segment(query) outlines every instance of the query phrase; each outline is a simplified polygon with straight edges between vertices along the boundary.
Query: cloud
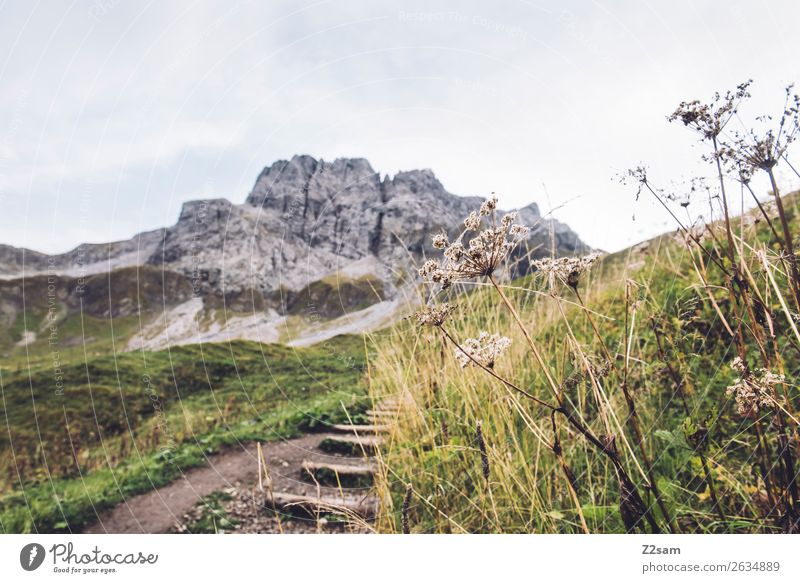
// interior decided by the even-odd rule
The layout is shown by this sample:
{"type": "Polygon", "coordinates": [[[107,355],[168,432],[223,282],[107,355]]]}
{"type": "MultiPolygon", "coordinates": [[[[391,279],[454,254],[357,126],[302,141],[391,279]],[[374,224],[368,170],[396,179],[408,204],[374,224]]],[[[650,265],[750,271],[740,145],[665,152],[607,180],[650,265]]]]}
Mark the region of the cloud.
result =
{"type": "Polygon", "coordinates": [[[19,0],[3,3],[0,14],[0,110],[13,114],[0,122],[0,225],[4,242],[62,251],[85,239],[120,238],[173,222],[179,204],[212,183],[216,194],[241,202],[264,164],[301,152],[321,157],[364,156],[382,173],[420,167],[431,167],[452,192],[467,194],[498,193],[507,208],[535,201],[572,226],[593,245],[614,250],[671,227],[661,211],[611,180],[615,173],[646,160],[664,183],[697,170],[698,147],[691,135],[666,123],[664,117],[680,99],[705,96],[752,76],[757,80],[753,111],[771,108],[783,85],[797,78],[798,37],[793,30],[800,8],[790,1],[758,5],[734,1],[722,12],[714,3],[681,2],[652,6],[632,1],[610,5],[578,0],[558,3],[504,2],[357,1],[273,2],[122,3],[111,0],[45,9],[19,0]],[[73,215],[88,181],[93,184],[93,202],[83,215],[73,215]],[[79,220],[103,229],[56,228],[79,220]]]}

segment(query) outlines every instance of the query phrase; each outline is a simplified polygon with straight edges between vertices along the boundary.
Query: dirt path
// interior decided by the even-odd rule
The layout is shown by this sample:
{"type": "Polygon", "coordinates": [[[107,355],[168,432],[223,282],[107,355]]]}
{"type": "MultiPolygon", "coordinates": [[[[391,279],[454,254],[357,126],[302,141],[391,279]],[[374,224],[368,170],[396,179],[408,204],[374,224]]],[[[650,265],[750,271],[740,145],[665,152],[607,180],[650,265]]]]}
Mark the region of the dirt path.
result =
{"type": "MultiPolygon", "coordinates": [[[[238,447],[210,456],[208,466],[189,470],[183,477],[164,487],[131,498],[102,514],[95,523],[85,528],[84,533],[165,533],[173,529],[182,519],[203,497],[220,490],[256,484],[258,477],[258,464],[256,444],[243,444],[238,447]]],[[[342,490],[330,487],[322,487],[301,479],[301,467],[304,461],[327,462],[346,465],[364,463],[361,458],[328,454],[318,449],[323,440],[338,437],[334,434],[310,434],[299,438],[264,444],[263,449],[274,491],[303,496],[335,495],[342,490]]],[[[369,488],[351,488],[346,491],[349,498],[368,497],[369,488]]]]}
{"type": "Polygon", "coordinates": [[[262,453],[266,468],[259,481],[259,465],[257,444],[242,444],[209,457],[207,466],[190,470],[179,479],[163,487],[128,499],[104,513],[82,532],[89,533],[146,533],[191,532],[193,520],[206,503],[198,505],[202,498],[221,491],[229,495],[228,510],[237,518],[235,529],[239,532],[324,532],[327,514],[349,516],[345,523],[367,532],[381,507],[372,487],[375,465],[370,456],[383,442],[389,421],[407,400],[403,396],[386,398],[368,412],[369,425],[330,425],[331,433],[315,433],[296,438],[262,444],[262,453]],[[298,512],[307,514],[306,520],[296,520],[298,512]]]}

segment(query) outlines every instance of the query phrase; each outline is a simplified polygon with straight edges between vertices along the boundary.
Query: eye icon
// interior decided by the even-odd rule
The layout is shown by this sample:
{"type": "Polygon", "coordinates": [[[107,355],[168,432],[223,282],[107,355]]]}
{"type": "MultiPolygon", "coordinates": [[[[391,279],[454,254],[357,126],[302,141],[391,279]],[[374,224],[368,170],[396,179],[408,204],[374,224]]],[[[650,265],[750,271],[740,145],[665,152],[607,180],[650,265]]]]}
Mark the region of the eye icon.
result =
{"type": "Polygon", "coordinates": [[[33,571],[40,567],[44,560],[45,556],[45,550],[43,546],[37,543],[30,543],[23,547],[20,553],[20,563],[23,569],[27,571],[33,571]]]}

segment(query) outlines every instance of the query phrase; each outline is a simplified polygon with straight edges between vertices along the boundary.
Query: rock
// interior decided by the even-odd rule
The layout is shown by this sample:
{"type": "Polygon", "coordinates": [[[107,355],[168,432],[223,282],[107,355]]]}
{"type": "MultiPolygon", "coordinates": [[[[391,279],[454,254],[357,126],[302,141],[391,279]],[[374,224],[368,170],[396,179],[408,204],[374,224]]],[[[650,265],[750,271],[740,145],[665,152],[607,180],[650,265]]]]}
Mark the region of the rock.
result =
{"type": "Polygon", "coordinates": [[[389,431],[389,425],[373,425],[375,424],[368,425],[334,424],[330,426],[331,431],[349,434],[372,434],[385,433],[389,431]]]}
{"type": "Polygon", "coordinates": [[[369,455],[377,451],[384,442],[383,437],[372,435],[351,435],[343,434],[324,438],[320,443],[319,449],[328,453],[336,453],[351,456],[358,456],[364,454],[369,455]]]}
{"type": "Polygon", "coordinates": [[[325,461],[318,461],[304,460],[301,465],[301,479],[325,486],[349,488],[367,488],[371,486],[373,479],[374,466],[368,462],[352,463],[332,463],[325,461]]]}
{"type": "MultiPolygon", "coordinates": [[[[443,230],[455,236],[469,212],[478,208],[484,198],[450,194],[430,169],[405,171],[382,178],[364,158],[343,158],[330,162],[303,155],[275,162],[261,171],[243,205],[222,198],[185,202],[175,226],[139,234],[127,241],[81,245],[69,252],[52,256],[0,244],[0,275],[7,293],[20,286],[18,278],[56,275],[74,287],[76,278],[94,278],[83,301],[88,312],[103,317],[133,315],[142,310],[142,292],[132,283],[144,273],[153,292],[164,290],[162,313],[174,313],[188,320],[179,328],[193,331],[198,322],[215,322],[214,311],[234,312],[234,318],[225,318],[227,328],[232,321],[233,337],[254,337],[274,341],[282,317],[295,316],[311,321],[342,318],[380,304],[393,314],[404,287],[414,282],[414,263],[436,253],[430,242],[432,235],[443,230]],[[109,304],[109,285],[119,297],[109,304]],[[108,274],[128,270],[109,279],[108,274]],[[241,320],[246,314],[256,320],[241,320]],[[200,312],[194,305],[202,300],[200,312]]],[[[565,255],[587,252],[587,246],[565,224],[542,218],[536,203],[519,209],[521,222],[532,228],[526,249],[519,250],[515,275],[528,272],[530,259],[550,254],[565,255]]],[[[167,337],[162,330],[148,330],[148,337],[128,346],[161,347],[167,337]]],[[[0,306],[1,322],[10,327],[19,314],[11,293],[9,301],[0,306]]],[[[192,334],[178,341],[187,342],[196,337],[225,338],[225,329],[216,327],[207,334],[192,334]]],[[[332,334],[353,331],[351,324],[332,334]]],[[[70,293],[61,287],[59,292],[66,297],[70,293]]]]}

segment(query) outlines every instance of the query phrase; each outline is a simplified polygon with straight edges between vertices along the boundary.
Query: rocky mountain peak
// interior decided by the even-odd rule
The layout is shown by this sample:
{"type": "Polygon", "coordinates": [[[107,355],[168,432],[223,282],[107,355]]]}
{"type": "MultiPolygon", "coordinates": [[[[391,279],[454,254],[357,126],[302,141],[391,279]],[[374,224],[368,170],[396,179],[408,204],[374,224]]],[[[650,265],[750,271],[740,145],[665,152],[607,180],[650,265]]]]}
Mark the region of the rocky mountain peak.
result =
{"type": "Polygon", "coordinates": [[[178,222],[191,221],[202,223],[207,222],[209,218],[219,219],[230,213],[235,205],[226,199],[220,198],[210,199],[188,201],[183,203],[179,217],[178,222]]]}
{"type": "Polygon", "coordinates": [[[413,197],[430,201],[441,201],[449,196],[449,194],[431,169],[422,169],[420,170],[402,171],[396,174],[391,181],[391,187],[387,189],[390,191],[389,197],[413,197]]]}
{"type": "Polygon", "coordinates": [[[280,160],[265,168],[259,175],[251,192],[245,202],[257,207],[278,208],[284,209],[293,199],[302,198],[304,205],[307,200],[325,201],[335,198],[338,194],[353,190],[360,191],[359,185],[366,183],[374,185],[379,183],[379,177],[365,158],[340,158],[330,162],[307,155],[296,155],[290,161],[280,160]]]}
{"type": "MultiPolygon", "coordinates": [[[[54,273],[74,277],[122,271],[170,274],[189,283],[193,296],[181,313],[194,314],[223,307],[243,311],[256,310],[272,319],[308,312],[312,307],[329,315],[379,302],[390,303],[403,295],[398,287],[413,284],[414,278],[398,277],[398,273],[413,273],[415,263],[437,253],[431,246],[431,236],[444,230],[456,237],[468,212],[476,210],[485,199],[478,196],[459,196],[449,193],[431,169],[402,171],[382,179],[365,158],[340,158],[331,162],[302,154],[264,167],[243,205],[222,198],[185,202],[175,225],[135,236],[128,241],[80,246],[69,253],[51,256],[0,245],[0,279],[13,280],[23,275],[54,273]]],[[[541,216],[535,203],[519,209],[520,221],[532,228],[526,245],[519,252],[515,274],[526,272],[531,258],[552,254],[571,255],[588,250],[579,237],[564,224],[541,216]]]]}
{"type": "MultiPolygon", "coordinates": [[[[226,274],[220,281],[230,290],[254,287],[267,294],[281,285],[293,288],[345,263],[372,256],[388,266],[411,252],[420,256],[430,253],[430,235],[443,230],[455,233],[466,215],[485,199],[474,196],[457,196],[449,193],[431,169],[401,171],[382,179],[365,158],[338,158],[331,162],[308,155],[297,155],[288,160],[279,160],[263,169],[242,206],[223,198],[185,202],[176,225],[112,244],[80,246],[73,251],[53,257],[3,246],[0,250],[0,274],[8,278],[22,271],[23,262],[27,273],[36,273],[46,266],[67,274],[143,264],[162,265],[186,274],[203,264],[205,270],[226,274]]],[[[521,221],[532,227],[530,244],[541,250],[533,254],[548,254],[554,247],[557,253],[571,254],[587,248],[567,226],[549,219],[542,219],[537,205],[533,203],[519,209],[521,221]]]]}

